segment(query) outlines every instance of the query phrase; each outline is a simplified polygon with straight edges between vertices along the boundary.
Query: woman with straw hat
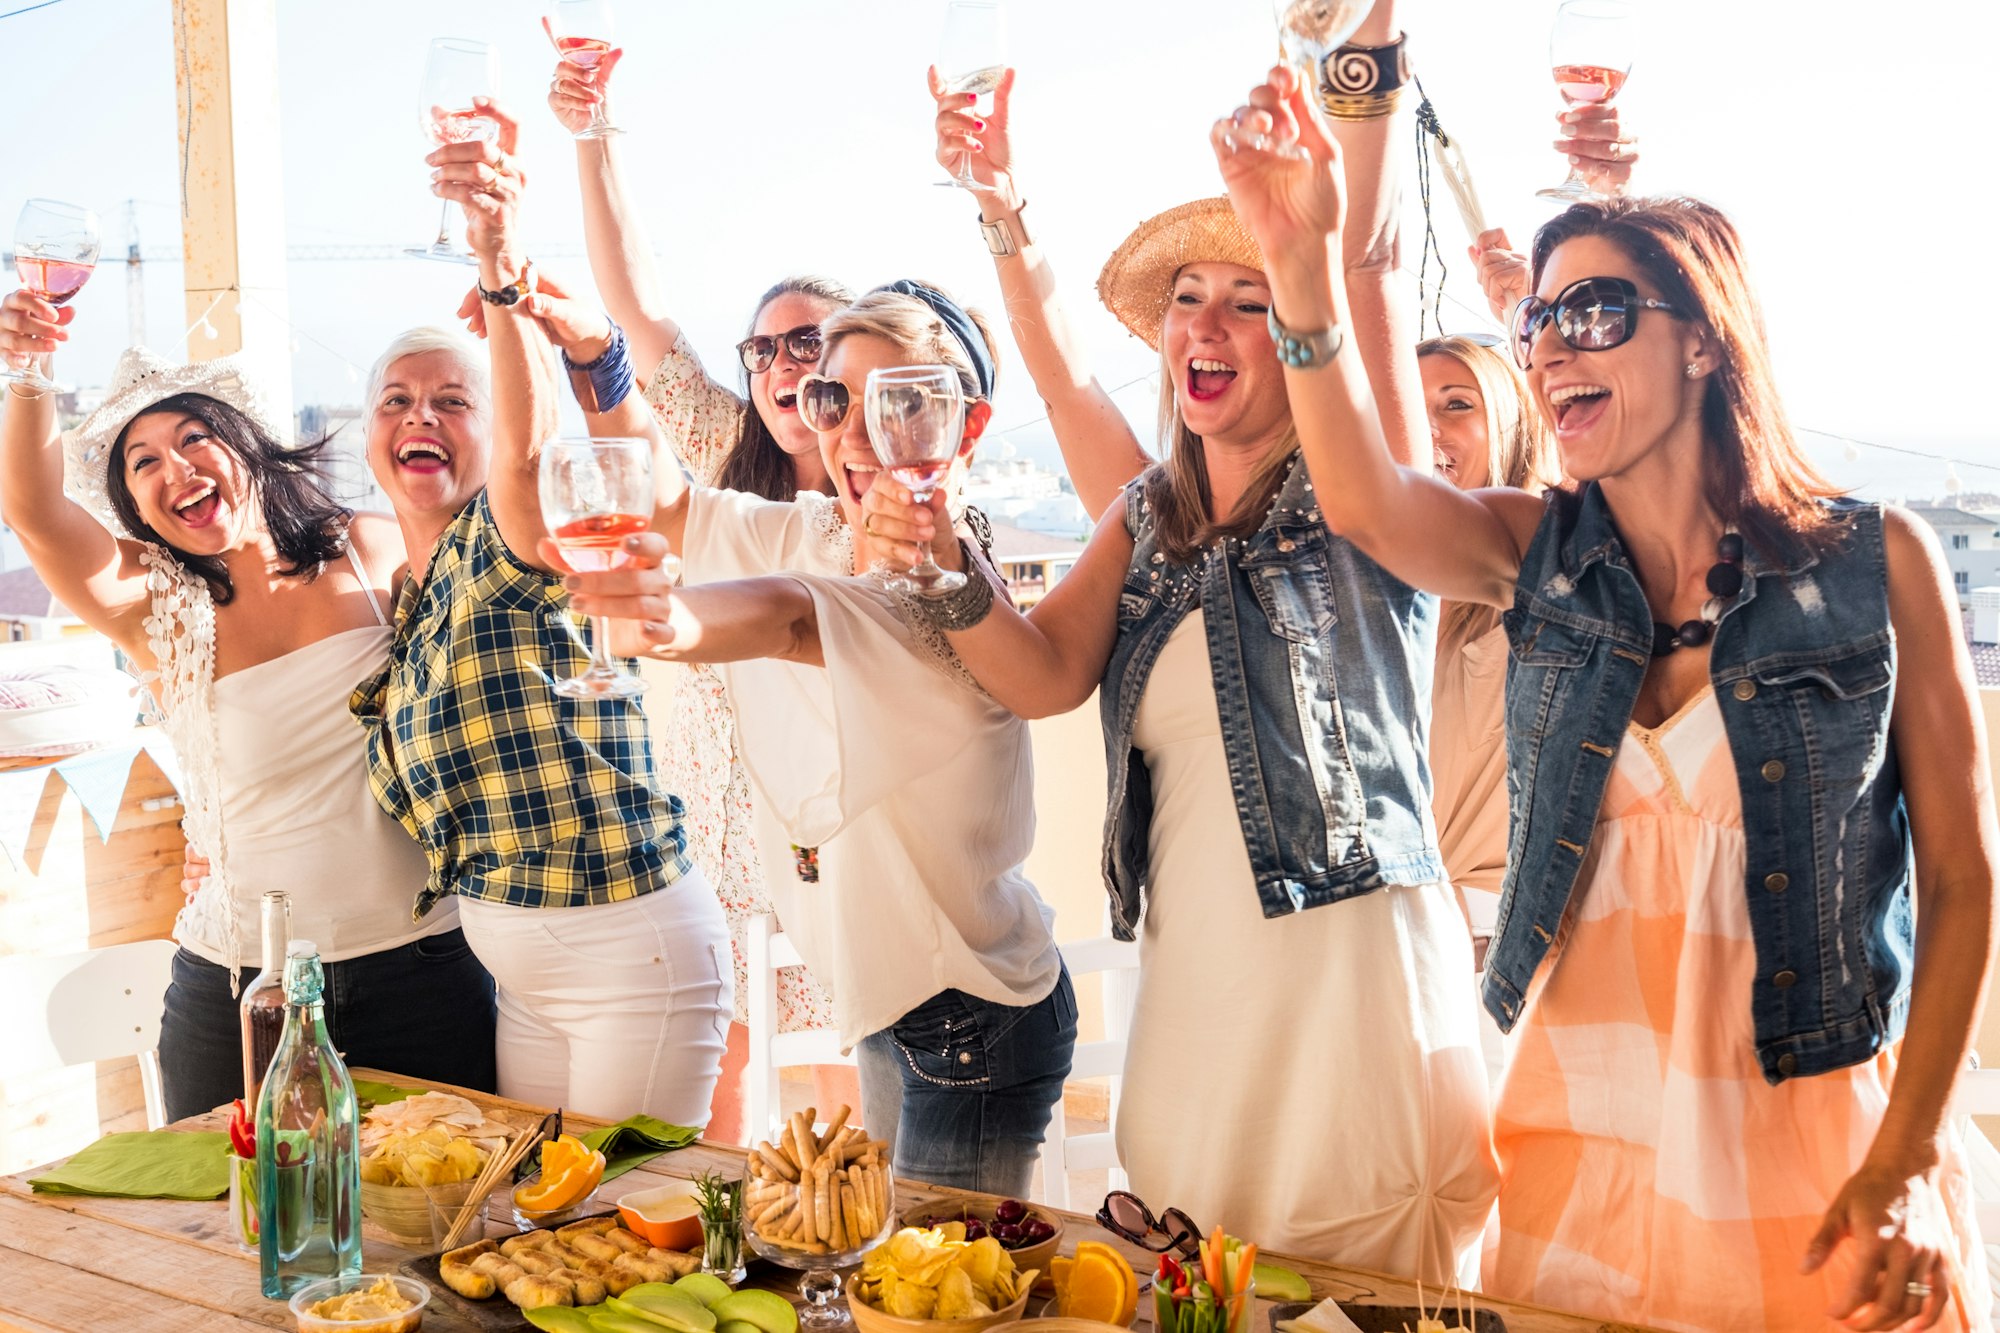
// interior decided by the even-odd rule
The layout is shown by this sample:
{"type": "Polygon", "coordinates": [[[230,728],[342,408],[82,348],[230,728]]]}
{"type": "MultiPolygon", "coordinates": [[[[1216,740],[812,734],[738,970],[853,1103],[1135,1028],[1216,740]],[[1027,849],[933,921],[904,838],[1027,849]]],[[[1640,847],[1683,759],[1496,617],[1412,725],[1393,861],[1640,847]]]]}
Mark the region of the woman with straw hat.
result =
{"type": "MultiPolygon", "coordinates": [[[[293,937],[314,939],[329,964],[329,1029],[352,1061],[483,1089],[495,1085],[493,984],[466,945],[453,911],[413,924],[407,905],[426,877],[422,851],[369,797],[363,737],[345,715],[353,683],[387,660],[391,635],[386,614],[403,561],[401,538],[387,516],[351,514],[330,494],[322,445],[290,447],[249,366],[238,356],[180,365],[135,348],[121,357],[102,405],[66,436],[57,437],[54,399],[10,388],[0,420],[0,497],[37,570],[60,599],[143,670],[183,771],[184,827],[210,867],[175,923],[176,953],[160,1036],[168,1118],[201,1113],[242,1094],[244,1078],[236,990],[257,960],[259,896],[268,889],[290,893],[293,937]]],[[[24,291],[0,301],[0,353],[50,352],[65,339],[74,308],[58,311],[24,291]]]]}
{"type": "MultiPolygon", "coordinates": [[[[1107,263],[1098,290],[1119,320],[1161,352],[1166,455],[1110,507],[1079,564],[1028,616],[947,596],[928,605],[962,661],[998,701],[1028,717],[1066,711],[1099,690],[1111,786],[1104,858],[1116,933],[1141,939],[1143,967],[1117,1132],[1121,1158],[1140,1194],[1281,1249],[1442,1281],[1468,1274],[1494,1190],[1468,940],[1432,831],[1424,741],[1437,603],[1388,576],[1326,526],[1291,423],[1282,366],[1271,339],[1263,255],[1223,198],[1175,207],[1142,224],[1107,263]],[[1227,1135],[1241,1156],[1189,1143],[1190,1125],[1227,1135]],[[1241,1171],[1248,1157],[1287,1163],[1284,1172],[1241,1171]]],[[[908,489],[882,476],[866,498],[866,525],[881,556],[907,566],[924,547],[955,569],[968,557],[932,509],[912,506],[908,489]]],[[[1358,153],[1387,151],[1386,116],[1345,125],[1358,153]]],[[[1349,273],[1357,298],[1386,313],[1391,298],[1373,267],[1349,273]]],[[[1429,456],[1409,429],[1398,442],[1410,463],[1429,456]]],[[[1395,62],[1388,31],[1363,33],[1395,62]]]]}

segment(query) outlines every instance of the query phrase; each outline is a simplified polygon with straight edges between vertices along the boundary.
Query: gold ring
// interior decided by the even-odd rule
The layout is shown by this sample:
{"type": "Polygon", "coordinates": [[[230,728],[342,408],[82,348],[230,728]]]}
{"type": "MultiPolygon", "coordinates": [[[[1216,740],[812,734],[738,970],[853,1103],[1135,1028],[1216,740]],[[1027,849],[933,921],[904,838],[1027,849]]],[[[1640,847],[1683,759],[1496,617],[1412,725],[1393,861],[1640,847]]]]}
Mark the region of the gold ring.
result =
{"type": "Polygon", "coordinates": [[[863,528],[866,535],[873,537],[877,535],[872,528],[872,514],[864,514],[863,528]]]}

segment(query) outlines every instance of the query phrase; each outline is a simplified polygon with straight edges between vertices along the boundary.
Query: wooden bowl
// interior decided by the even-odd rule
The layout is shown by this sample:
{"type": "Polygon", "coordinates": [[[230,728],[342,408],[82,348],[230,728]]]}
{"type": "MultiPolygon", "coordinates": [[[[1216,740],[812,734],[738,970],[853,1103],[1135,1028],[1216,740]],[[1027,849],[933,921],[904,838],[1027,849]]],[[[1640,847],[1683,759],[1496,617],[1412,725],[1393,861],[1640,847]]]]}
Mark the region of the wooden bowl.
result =
{"type": "Polygon", "coordinates": [[[905,1318],[893,1315],[869,1305],[857,1293],[859,1273],[848,1279],[845,1292],[857,1333],[980,1333],[1001,1324],[1017,1322],[1022,1319],[1030,1294],[1024,1292],[1015,1302],[991,1315],[949,1320],[905,1318]]]}
{"type": "MultiPolygon", "coordinates": [[[[1039,1219],[1054,1227],[1056,1233],[1046,1240],[1007,1251],[1017,1270],[1035,1269],[1040,1273],[1033,1288],[1037,1293],[1047,1294],[1053,1292],[1051,1261],[1058,1253],[1064,1234],[1063,1219],[1046,1209],[1030,1204],[1027,1208],[1027,1217],[1039,1219]]],[[[899,1224],[906,1227],[919,1226],[922,1217],[955,1214],[960,1217],[977,1217],[990,1228],[998,1201],[969,1200],[959,1203],[940,1199],[934,1206],[916,1209],[902,1216],[899,1224]]]]}

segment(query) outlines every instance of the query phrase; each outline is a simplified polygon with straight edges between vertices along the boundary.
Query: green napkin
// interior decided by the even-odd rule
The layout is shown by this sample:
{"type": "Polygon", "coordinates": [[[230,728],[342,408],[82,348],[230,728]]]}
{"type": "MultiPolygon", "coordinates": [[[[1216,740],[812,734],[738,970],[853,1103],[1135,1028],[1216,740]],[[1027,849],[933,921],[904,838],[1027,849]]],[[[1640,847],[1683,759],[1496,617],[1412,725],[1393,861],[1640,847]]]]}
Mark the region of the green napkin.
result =
{"type": "Polygon", "coordinates": [[[357,1099],[364,1110],[377,1106],[398,1102],[419,1094],[426,1090],[364,1080],[354,1080],[354,1087],[357,1099]]]}
{"type": "Polygon", "coordinates": [[[62,1166],[29,1182],[36,1193],[200,1200],[213,1200],[228,1193],[231,1150],[226,1132],[187,1132],[163,1130],[110,1134],[83,1149],[62,1166]]]}
{"type": "Polygon", "coordinates": [[[579,1136],[585,1145],[604,1154],[607,1162],[602,1180],[609,1181],[666,1152],[684,1147],[696,1141],[700,1135],[699,1129],[669,1124],[651,1116],[639,1114],[612,1125],[588,1131],[579,1136]]]}

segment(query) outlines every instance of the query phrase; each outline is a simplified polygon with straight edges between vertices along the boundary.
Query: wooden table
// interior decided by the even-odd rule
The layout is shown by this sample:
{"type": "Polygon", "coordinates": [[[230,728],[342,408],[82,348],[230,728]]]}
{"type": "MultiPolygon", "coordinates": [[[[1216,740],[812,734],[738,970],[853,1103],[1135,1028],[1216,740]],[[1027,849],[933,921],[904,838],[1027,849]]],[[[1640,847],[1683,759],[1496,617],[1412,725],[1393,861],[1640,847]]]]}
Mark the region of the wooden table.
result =
{"type": "MultiPolygon", "coordinates": [[[[261,1296],[255,1257],[239,1251],[224,1199],[208,1203],[33,1194],[27,1181],[48,1167],[0,1178],[0,1330],[143,1330],[147,1333],[249,1333],[294,1327],[285,1304],[261,1296]]],[[[1273,1258],[1307,1277],[1315,1296],[1414,1306],[1417,1294],[1412,1282],[1384,1274],[1283,1256],[1273,1258]]],[[[703,1142],[655,1159],[616,1182],[618,1194],[694,1175],[705,1169],[737,1170],[744,1155],[740,1148],[703,1142]]],[[[1630,1328],[1537,1307],[1481,1300],[1479,1305],[1502,1313],[1509,1333],[1634,1333],[1630,1328]]],[[[1143,1275],[1156,1261],[1078,1214],[1064,1214],[1064,1251],[1083,1238],[1117,1244],[1143,1275]]],[[[390,1272],[419,1252],[387,1240],[370,1225],[364,1230],[364,1271],[390,1272]]],[[[956,1194],[898,1181],[898,1203],[904,1210],[956,1194]]],[[[226,1112],[218,1111],[177,1123],[176,1130],[225,1129],[226,1112]]],[[[541,1115],[546,1110],[479,1093],[462,1093],[479,1103],[541,1115]]],[[[357,1077],[407,1085],[418,1081],[390,1073],[356,1069],[357,1077]]],[[[566,1126],[594,1126],[605,1122],[565,1113],[566,1126]]],[[[787,1282],[791,1275],[778,1270],[771,1281],[787,1282]]]]}

